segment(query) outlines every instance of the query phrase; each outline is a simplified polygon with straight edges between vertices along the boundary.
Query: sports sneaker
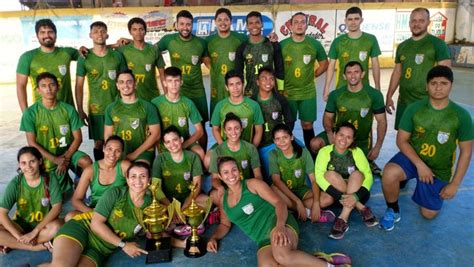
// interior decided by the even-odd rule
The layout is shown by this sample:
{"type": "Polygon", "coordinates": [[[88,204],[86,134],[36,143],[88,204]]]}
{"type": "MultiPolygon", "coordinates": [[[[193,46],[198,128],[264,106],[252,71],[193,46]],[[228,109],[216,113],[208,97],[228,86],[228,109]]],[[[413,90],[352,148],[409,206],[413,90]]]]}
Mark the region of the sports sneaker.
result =
{"type": "Polygon", "coordinates": [[[364,222],[367,227],[372,227],[378,225],[379,222],[378,222],[376,217],[373,214],[370,208],[368,207],[366,207],[360,211],[360,213],[364,222]]]}
{"type": "Polygon", "coordinates": [[[343,238],[346,231],[347,232],[349,228],[349,227],[348,223],[344,221],[344,220],[340,218],[336,218],[330,234],[329,237],[333,239],[339,240],[343,238]]]}
{"type": "Polygon", "coordinates": [[[348,267],[352,265],[352,261],[350,257],[344,254],[340,253],[335,253],[327,254],[323,252],[318,252],[314,254],[317,258],[321,259],[333,265],[338,266],[344,266],[348,267]]]}
{"type": "Polygon", "coordinates": [[[370,161],[369,164],[373,175],[379,176],[381,179],[382,175],[382,169],[374,162],[376,161],[370,161]]]}
{"type": "Polygon", "coordinates": [[[380,227],[383,229],[387,231],[390,231],[394,229],[394,224],[400,221],[401,217],[400,213],[395,213],[393,209],[391,208],[387,208],[383,217],[381,218],[380,223],[380,227]]]}
{"type": "Polygon", "coordinates": [[[220,212],[217,206],[209,213],[208,218],[208,222],[210,225],[215,224],[220,222],[220,212]]]}
{"type": "Polygon", "coordinates": [[[334,213],[332,211],[328,210],[321,210],[320,212],[320,216],[318,220],[318,222],[324,223],[329,222],[334,222],[336,217],[334,213]]]}
{"type": "MultiPolygon", "coordinates": [[[[175,228],[174,229],[174,233],[178,235],[179,236],[190,236],[192,231],[191,230],[191,226],[187,225],[180,225],[175,228]]],[[[203,224],[202,224],[198,226],[197,231],[199,235],[203,234],[205,230],[205,228],[203,224]]]]}

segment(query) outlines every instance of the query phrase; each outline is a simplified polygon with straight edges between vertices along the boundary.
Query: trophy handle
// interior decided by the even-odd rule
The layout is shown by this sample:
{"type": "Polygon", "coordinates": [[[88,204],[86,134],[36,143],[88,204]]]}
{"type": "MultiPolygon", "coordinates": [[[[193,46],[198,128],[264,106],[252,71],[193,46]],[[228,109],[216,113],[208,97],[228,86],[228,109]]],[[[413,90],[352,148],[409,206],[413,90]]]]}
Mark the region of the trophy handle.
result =
{"type": "MultiPolygon", "coordinates": [[[[174,210],[176,213],[181,223],[186,223],[186,220],[184,215],[181,209],[181,202],[174,198],[172,204],[168,207],[173,206],[174,210]]],[[[172,218],[171,215],[170,218],[172,218]]]]}
{"type": "Polygon", "coordinates": [[[205,210],[205,215],[203,221],[204,222],[206,221],[209,214],[212,206],[212,202],[210,197],[208,197],[206,203],[205,208],[204,206],[205,210]]]}

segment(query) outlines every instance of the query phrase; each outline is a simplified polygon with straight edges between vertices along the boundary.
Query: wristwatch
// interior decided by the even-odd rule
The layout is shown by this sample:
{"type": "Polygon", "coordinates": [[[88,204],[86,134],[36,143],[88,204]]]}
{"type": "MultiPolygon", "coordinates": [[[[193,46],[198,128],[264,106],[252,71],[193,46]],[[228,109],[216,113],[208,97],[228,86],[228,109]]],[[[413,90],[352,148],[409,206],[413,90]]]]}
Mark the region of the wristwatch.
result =
{"type": "Polygon", "coordinates": [[[125,247],[126,243],[125,242],[121,240],[118,245],[119,248],[123,249],[125,247]]]}

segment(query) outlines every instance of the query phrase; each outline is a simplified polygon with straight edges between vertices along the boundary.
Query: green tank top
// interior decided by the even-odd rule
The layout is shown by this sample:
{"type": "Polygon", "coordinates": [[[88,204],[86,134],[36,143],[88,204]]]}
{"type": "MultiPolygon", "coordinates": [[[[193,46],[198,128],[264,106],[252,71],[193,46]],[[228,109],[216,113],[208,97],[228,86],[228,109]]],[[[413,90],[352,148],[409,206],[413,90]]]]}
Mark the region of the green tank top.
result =
{"type": "Polygon", "coordinates": [[[93,175],[92,180],[90,185],[92,201],[91,202],[90,207],[95,207],[99,199],[101,198],[105,191],[113,187],[121,187],[126,185],[126,180],[121,168],[121,162],[123,161],[118,161],[116,165],[116,171],[115,180],[110,184],[105,185],[101,184],[99,180],[100,170],[99,162],[97,161],[93,163],[93,175]]]}
{"type": "Polygon", "coordinates": [[[275,208],[269,203],[256,194],[250,192],[247,186],[247,181],[242,182],[241,196],[240,200],[234,207],[230,207],[227,202],[228,194],[228,190],[225,191],[223,200],[224,210],[230,221],[238,226],[246,235],[259,244],[269,238],[272,230],[275,227],[277,218],[276,217],[275,208]]]}

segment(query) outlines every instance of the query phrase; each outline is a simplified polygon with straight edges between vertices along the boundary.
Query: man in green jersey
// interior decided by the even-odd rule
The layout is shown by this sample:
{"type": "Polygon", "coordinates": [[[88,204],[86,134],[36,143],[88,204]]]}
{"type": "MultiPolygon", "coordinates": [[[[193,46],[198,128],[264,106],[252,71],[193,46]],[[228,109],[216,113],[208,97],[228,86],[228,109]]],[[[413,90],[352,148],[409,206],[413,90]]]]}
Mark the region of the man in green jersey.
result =
{"type": "MultiPolygon", "coordinates": [[[[167,35],[162,38],[156,45],[159,52],[168,51],[170,56],[172,66],[180,68],[182,72],[183,83],[182,88],[182,94],[192,100],[198,109],[201,116],[203,118],[202,123],[204,129],[205,124],[209,119],[208,108],[201,68],[202,58],[207,56],[207,45],[204,39],[197,37],[192,34],[193,18],[192,14],[186,10],[182,10],[177,14],[176,25],[177,33],[167,35]]],[[[199,141],[201,146],[205,151],[207,148],[207,134],[205,130],[199,141]]],[[[160,78],[165,94],[167,90],[164,84],[164,64],[159,65],[160,78]]]]}
{"type": "Polygon", "coordinates": [[[226,88],[230,96],[222,100],[217,104],[211,118],[212,132],[217,144],[222,144],[224,140],[224,136],[223,132],[224,126],[223,124],[227,113],[231,112],[238,116],[242,122],[243,131],[241,138],[246,141],[258,147],[262,139],[264,119],[260,107],[255,101],[244,95],[243,88],[243,79],[242,75],[234,70],[230,70],[225,76],[226,88]]]}
{"type": "Polygon", "coordinates": [[[249,37],[248,41],[241,44],[236,51],[235,64],[235,68],[237,72],[245,74],[245,95],[250,97],[258,92],[258,87],[256,83],[256,78],[258,74],[258,70],[262,67],[272,67],[275,71],[275,76],[277,79],[278,90],[283,90],[284,86],[284,71],[283,60],[280,46],[278,42],[270,42],[270,40],[262,35],[263,21],[261,13],[256,11],[251,11],[246,17],[246,26],[249,33],[249,37]]]}
{"type": "Polygon", "coordinates": [[[57,99],[57,94],[59,90],[59,85],[56,77],[52,74],[46,72],[39,74],[36,78],[37,90],[42,99],[25,110],[21,121],[20,130],[25,132],[28,144],[38,149],[44,157],[46,172],[50,172],[55,171],[58,177],[61,192],[65,192],[71,189],[71,181],[67,172],[69,168],[73,169],[76,175],[80,177],[80,172],[93,163],[88,155],[78,149],[82,142],[82,138],[81,127],[84,125],[74,107],[57,99]]]}
{"type": "Polygon", "coordinates": [[[435,65],[441,65],[450,66],[451,64],[449,49],[445,42],[438,38],[428,33],[428,27],[430,23],[430,15],[428,9],[424,8],[416,8],[411,12],[409,25],[412,33],[412,37],[406,40],[399,45],[396,52],[395,62],[395,66],[391,76],[389,87],[386,97],[386,110],[391,115],[394,108],[393,96],[399,85],[400,87],[396,110],[395,129],[398,130],[399,123],[404,111],[408,105],[427,96],[425,88],[425,77],[429,70],[435,65]]]}
{"type": "Polygon", "coordinates": [[[144,161],[151,165],[155,156],[154,146],[160,137],[160,130],[159,117],[155,106],[149,102],[137,97],[135,91],[136,85],[133,73],[130,69],[117,73],[117,83],[116,85],[121,97],[107,107],[105,113],[105,119],[104,138],[106,139],[113,135],[119,135],[125,142],[124,156],[131,161],[144,161]]]}
{"type": "Polygon", "coordinates": [[[36,77],[43,72],[49,72],[57,77],[59,88],[57,99],[74,106],[71,84],[70,73],[69,69],[71,61],[78,59],[79,54],[76,49],[68,47],[56,47],[55,44],[57,35],[56,27],[50,19],[41,19],[36,22],[35,29],[37,37],[40,47],[23,53],[18,62],[16,73],[16,79],[17,97],[21,110],[24,111],[28,106],[26,87],[28,82],[28,77],[30,77],[33,92],[33,102],[39,101],[41,97],[38,91],[34,91],[38,86],[36,83],[36,77]]]}
{"type": "Polygon", "coordinates": [[[432,68],[428,73],[426,77],[428,97],[409,105],[402,117],[397,137],[397,144],[400,150],[389,162],[385,167],[382,179],[382,187],[387,206],[387,210],[380,222],[381,227],[387,231],[394,229],[394,224],[400,221],[400,211],[398,203],[399,183],[416,177],[417,183],[416,188],[412,197],[413,201],[420,206],[420,214],[427,219],[432,219],[436,217],[445,199],[452,199],[456,194],[467,170],[471,159],[474,136],[474,130],[471,116],[468,111],[451,101],[449,97],[453,84],[453,73],[449,67],[440,65],[432,68]],[[460,148],[455,169],[453,169],[456,156],[456,148],[460,148]]]}
{"type": "Polygon", "coordinates": [[[315,78],[326,72],[328,66],[328,62],[326,53],[320,42],[311,37],[305,35],[307,28],[307,18],[304,13],[298,12],[291,17],[291,36],[280,43],[284,62],[285,78],[284,95],[287,97],[292,114],[295,120],[299,112],[299,117],[303,131],[304,142],[308,149],[310,148],[310,142],[314,135],[313,124],[316,119],[317,109],[315,78]],[[317,60],[318,67],[314,66],[317,60]]]}
{"type": "Polygon", "coordinates": [[[141,18],[135,17],[130,19],[127,26],[129,32],[132,37],[132,41],[127,45],[119,47],[118,49],[124,56],[126,60],[128,68],[132,70],[135,76],[136,84],[136,91],[137,97],[141,98],[147,101],[150,101],[161,94],[160,93],[157,83],[156,72],[156,68],[161,64],[162,56],[152,44],[145,42],[145,36],[147,32],[147,27],[145,21],[141,18]]]}
{"type": "Polygon", "coordinates": [[[369,84],[369,80],[368,76],[369,72],[369,59],[371,60],[372,66],[372,72],[376,89],[380,89],[380,69],[378,57],[381,53],[376,37],[374,35],[361,31],[360,27],[363,21],[361,8],[355,7],[351,7],[346,11],[345,22],[348,32],[336,38],[331,45],[330,50],[328,55],[330,59],[326,77],[323,96],[325,101],[327,101],[329,90],[334,74],[336,63],[338,60],[337,68],[336,89],[346,85],[346,80],[343,79],[343,74],[344,66],[350,61],[357,61],[361,63],[364,70],[366,70],[366,74],[363,80],[363,84],[369,84]]]}
{"type": "Polygon", "coordinates": [[[197,142],[204,133],[203,125],[201,123],[202,119],[194,103],[189,98],[180,95],[181,87],[183,83],[182,78],[182,73],[180,69],[176,67],[167,67],[164,72],[164,83],[167,88],[167,93],[152,100],[152,103],[157,107],[161,120],[161,124],[164,130],[165,129],[172,125],[176,126],[184,140],[182,145],[184,149],[189,149],[196,153],[204,161],[205,152],[201,146],[197,145],[197,142]],[[194,132],[190,135],[189,123],[189,119],[194,126],[194,132]]]}
{"type": "Polygon", "coordinates": [[[90,24],[90,33],[89,35],[93,42],[93,48],[88,51],[87,58],[80,57],[77,64],[75,92],[78,112],[81,119],[88,121],[89,125],[89,138],[94,140],[94,146],[93,153],[96,161],[104,157],[103,151],[104,131],[104,114],[106,107],[116,99],[117,93],[115,82],[117,72],[127,69],[123,56],[118,52],[106,47],[106,41],[108,38],[107,29],[107,25],[100,21],[90,24]],[[84,88],[85,77],[87,77],[89,91],[88,112],[89,116],[85,113],[83,108],[84,88]]]}
{"type": "Polygon", "coordinates": [[[237,48],[244,42],[247,41],[247,36],[233,31],[231,31],[232,17],[231,11],[226,8],[219,8],[216,12],[214,17],[217,30],[218,32],[206,38],[209,57],[204,58],[204,62],[210,70],[210,82],[211,86],[210,107],[210,114],[212,115],[216,104],[221,100],[228,96],[228,92],[225,88],[225,74],[230,70],[235,69],[236,52],[237,48]]]}
{"type": "Polygon", "coordinates": [[[374,161],[378,156],[384,140],[387,128],[387,124],[382,92],[373,88],[369,84],[363,83],[362,79],[365,74],[361,63],[357,61],[352,61],[347,63],[344,69],[344,77],[347,81],[347,85],[340,88],[330,93],[323,118],[323,126],[325,131],[316,136],[311,142],[311,148],[313,153],[317,153],[319,149],[326,145],[333,144],[333,133],[334,129],[344,122],[351,122],[357,130],[355,137],[356,146],[362,149],[371,164],[375,164],[374,161]],[[372,147],[372,125],[374,117],[377,122],[377,139],[375,145],[372,147]]]}

